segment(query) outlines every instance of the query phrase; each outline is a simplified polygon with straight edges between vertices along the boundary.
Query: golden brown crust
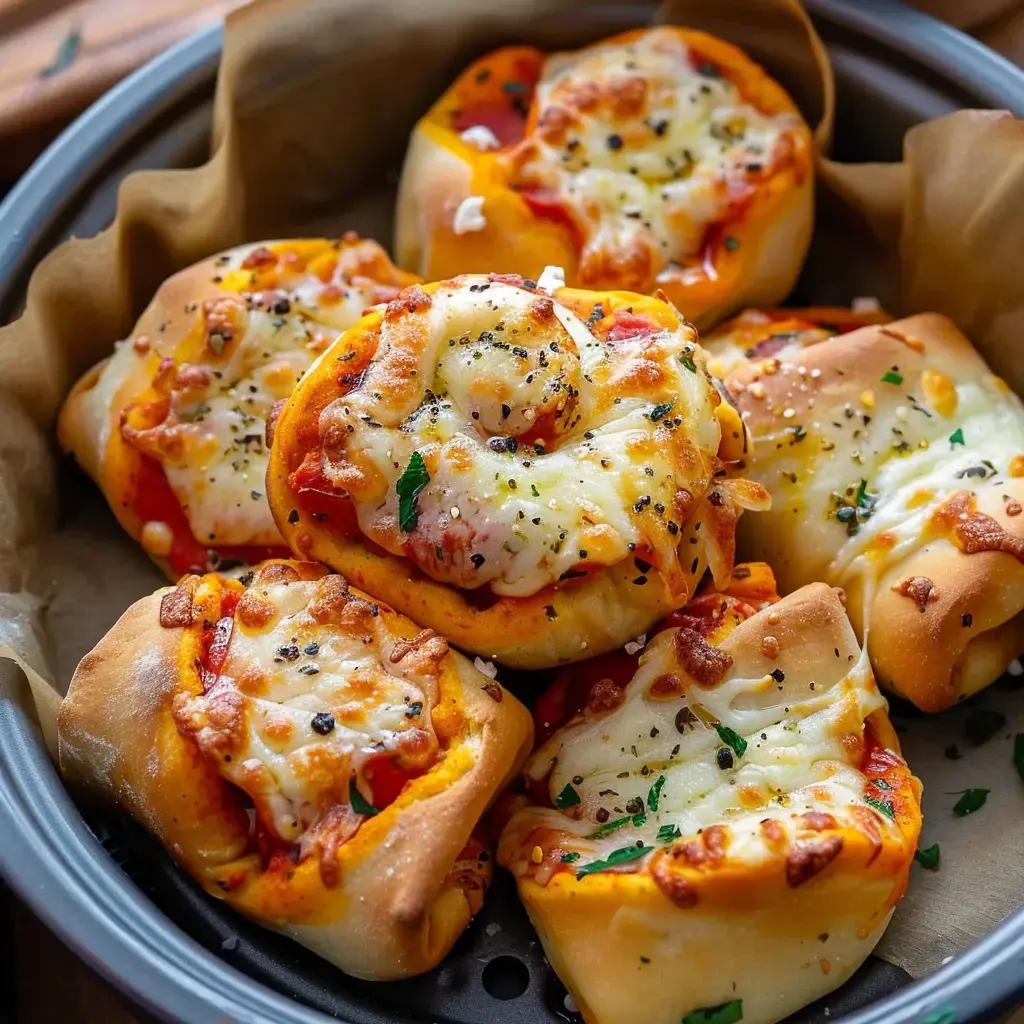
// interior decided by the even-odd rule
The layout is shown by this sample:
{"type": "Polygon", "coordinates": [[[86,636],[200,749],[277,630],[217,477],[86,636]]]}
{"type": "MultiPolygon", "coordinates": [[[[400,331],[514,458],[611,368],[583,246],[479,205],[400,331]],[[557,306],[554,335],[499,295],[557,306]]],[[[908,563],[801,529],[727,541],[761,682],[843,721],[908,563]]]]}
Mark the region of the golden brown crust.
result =
{"type": "MultiPolygon", "coordinates": [[[[507,47],[478,60],[460,76],[415,128],[403,170],[396,220],[396,251],[400,261],[432,279],[499,268],[536,278],[547,264],[562,266],[571,285],[652,292],[659,287],[702,330],[746,304],[771,304],[780,301],[795,283],[810,237],[813,220],[813,172],[811,134],[787,94],[739,49],[705,33],[669,26],[626,33],[575,53],[546,56],[529,47],[507,47]],[[602,47],[685,47],[683,62],[699,61],[736,86],[740,102],[785,126],[776,150],[748,156],[732,177],[749,176],[753,189],[730,201],[725,221],[708,224],[697,249],[670,253],[678,263],[665,265],[664,247],[634,229],[643,220],[680,229],[684,237],[696,231],[693,211],[647,211],[605,232],[595,210],[609,199],[598,193],[575,209],[549,180],[559,167],[590,166],[588,144],[596,148],[595,166],[603,166],[607,148],[627,153],[638,134],[648,133],[652,151],[671,136],[673,107],[644,115],[665,83],[647,67],[625,58],[616,73],[558,85],[546,100],[548,68],[565,68],[568,59],[600,53],[602,47]],[[460,223],[456,213],[467,202],[478,203],[477,218],[460,223]],[[501,82],[519,82],[519,92],[500,93],[501,82]],[[474,127],[473,110],[479,110],[484,128],[474,127]],[[540,157],[544,145],[554,149],[540,157]]],[[[669,196],[662,188],[683,173],[674,150],[651,181],[652,196],[669,196]]],[[[692,95],[681,84],[678,105],[696,102],[712,89],[706,84],[692,95]]],[[[733,128],[718,126],[723,152],[733,128]]],[[[689,140],[677,148],[690,155],[689,140]]],[[[634,182],[647,181],[643,167],[634,182]]]]}
{"type": "MultiPolygon", "coordinates": [[[[771,513],[745,519],[740,529],[751,555],[771,561],[785,589],[821,578],[846,589],[854,625],[863,631],[880,680],[927,711],[942,710],[992,682],[1024,647],[1024,522],[1018,511],[1024,496],[1024,410],[1003,382],[995,377],[952,322],[937,314],[921,314],[886,325],[869,326],[819,343],[734,362],[725,379],[755,437],[751,473],[774,495],[771,513]],[[923,582],[932,584],[922,603],[923,582]]],[[[712,363],[719,340],[711,336],[712,363]]]]}
{"type": "MultiPolygon", "coordinates": [[[[287,874],[259,864],[242,795],[174,722],[174,699],[198,686],[194,673],[186,672],[190,627],[159,625],[163,591],[135,603],[79,666],[59,715],[60,763],[67,782],[94,798],[117,804],[156,834],[182,866],[212,893],[266,926],[280,929],[351,973],[374,979],[397,978],[429,969],[442,958],[478,908],[490,868],[470,834],[485,809],[527,754],[533,729],[528,712],[511,695],[493,696],[495,684],[453,651],[444,656],[440,701],[433,709],[433,723],[445,746],[444,755],[427,773],[407,782],[397,798],[333,851],[338,868],[335,879],[312,857],[303,856],[287,874]]],[[[412,641],[418,628],[386,607],[377,606],[389,632],[412,641]]],[[[193,618],[211,613],[205,577],[198,582],[193,618]]],[[[291,562],[303,580],[320,578],[324,569],[291,562]]]]}
{"type": "Polygon", "coordinates": [[[589,292],[552,286],[550,293],[512,276],[466,276],[405,291],[383,312],[373,311],[338,340],[300,384],[276,421],[266,489],[278,527],[294,551],[331,565],[351,580],[467,650],[523,668],[544,667],[609,651],[642,632],[691,594],[707,568],[724,583],[733,564],[735,524],[742,509],[758,507],[764,492],[731,474],[731,463],[745,444],[743,425],[707,375],[692,330],[666,302],[624,292],[589,292]],[[604,345],[608,354],[584,374],[582,360],[604,345]],[[413,498],[402,492],[418,478],[413,498]]]}
{"type": "Polygon", "coordinates": [[[707,642],[733,660],[724,678],[709,689],[691,679],[677,696],[691,712],[683,726],[670,727],[679,704],[646,704],[659,718],[646,716],[643,693],[648,680],[671,667],[675,644],[660,634],[651,641],[617,709],[596,719],[586,711],[553,736],[526,766],[533,794],[541,782],[560,809],[517,805],[502,835],[498,860],[512,871],[548,957],[590,1024],[675,1024],[690,1013],[740,999],[744,1021],[769,1024],[843,984],[874,946],[906,886],[920,828],[920,784],[907,770],[882,700],[835,589],[819,583],[801,589],[734,626],[716,627],[707,642]],[[601,810],[632,793],[631,775],[642,776],[639,823],[635,796],[617,821],[601,810]],[[574,772],[576,802],[555,800],[564,779],[574,772]],[[634,740],[633,758],[615,760],[625,737],[634,740]],[[716,739],[708,721],[727,725],[736,731],[716,739]],[[660,744],[667,732],[675,749],[666,760],[660,744]],[[769,793],[757,792],[762,773],[773,781],[769,793]],[[636,977],[643,979],[643,1001],[636,1000],[636,977]]]}
{"type": "Polygon", "coordinates": [[[274,400],[283,398],[317,354],[372,303],[386,300],[417,278],[394,267],[378,244],[350,233],[340,240],[295,240],[243,246],[190,266],[163,282],[126,341],[75,384],[58,418],[58,439],[97,483],[122,526],[174,581],[185,572],[213,569],[223,560],[252,562],[287,553],[263,501],[264,422],[274,400]]]}

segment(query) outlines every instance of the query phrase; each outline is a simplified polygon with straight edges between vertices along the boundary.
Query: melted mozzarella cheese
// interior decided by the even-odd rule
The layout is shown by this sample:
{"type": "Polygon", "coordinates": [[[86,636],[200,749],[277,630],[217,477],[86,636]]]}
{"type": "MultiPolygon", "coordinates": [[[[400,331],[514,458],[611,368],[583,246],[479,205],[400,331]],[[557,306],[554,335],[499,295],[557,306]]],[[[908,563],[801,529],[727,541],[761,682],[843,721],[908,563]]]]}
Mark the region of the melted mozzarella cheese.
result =
{"type": "Polygon", "coordinates": [[[383,754],[399,755],[411,748],[420,759],[438,746],[431,722],[431,710],[437,699],[437,676],[386,656],[396,640],[362,598],[350,597],[351,602],[366,606],[361,615],[346,613],[344,626],[311,615],[309,608],[321,593],[322,581],[263,584],[258,580],[248,593],[273,606],[268,622],[248,626],[237,616],[231,626],[230,645],[220,676],[207,693],[191,699],[176,712],[180,722],[190,723],[203,750],[217,754],[220,773],[251,795],[265,824],[281,839],[295,842],[333,806],[349,803],[351,784],[369,801],[363,769],[368,761],[383,754]]]}
{"type": "MultiPolygon", "coordinates": [[[[800,516],[801,541],[790,557],[800,579],[824,579],[860,594],[861,600],[850,609],[856,625],[868,628],[867,615],[878,581],[916,549],[936,538],[927,527],[937,508],[956,492],[970,491],[998,499],[1001,483],[1011,476],[1011,461],[1024,451],[1024,404],[987,370],[975,352],[926,350],[924,373],[917,369],[923,359],[910,353],[896,383],[882,380],[860,395],[860,402],[838,409],[820,401],[811,411],[814,417],[800,425],[808,436],[798,444],[792,444],[795,419],[786,419],[784,409],[769,410],[779,415],[777,430],[755,429],[755,454],[750,474],[765,484],[774,497],[773,515],[800,516]],[[940,372],[945,388],[930,404],[926,380],[940,372]],[[835,514],[844,506],[857,509],[855,518],[845,525],[835,514]],[[951,440],[958,429],[963,443],[951,440]]],[[[779,353],[777,373],[790,375],[802,391],[815,385],[800,363],[800,350],[787,349],[779,353]]]]}
{"type": "Polygon", "coordinates": [[[864,777],[850,751],[859,759],[859,746],[843,743],[868,715],[887,706],[873,679],[866,654],[846,648],[811,678],[789,671],[782,682],[769,675],[753,678],[732,672],[713,689],[690,685],[682,699],[652,699],[649,687],[660,676],[681,671],[673,653],[674,629],[657,635],[642,656],[637,673],[626,689],[624,702],[611,714],[570,724],[536,753],[527,771],[539,780],[550,770],[549,786],[552,804],[568,785],[579,795],[581,816],[575,820],[548,807],[530,810],[531,819],[571,834],[571,848],[581,854],[580,867],[638,841],[654,850],[672,838],[692,836],[716,823],[730,826],[729,854],[745,861],[768,859],[761,824],[766,819],[778,820],[780,828],[792,832],[794,817],[809,811],[826,811],[840,820],[853,808],[864,807],[864,777]],[[726,746],[715,725],[726,727],[747,742],[745,753],[728,756],[725,767],[716,755],[726,746]],[[603,836],[594,832],[624,818],[629,819],[603,836]]]}
{"type": "MultiPolygon", "coordinates": [[[[365,277],[349,278],[342,270],[341,260],[327,281],[310,270],[282,269],[271,298],[265,301],[245,302],[257,279],[242,265],[258,248],[250,245],[229,251],[216,260],[216,281],[226,299],[240,295],[236,336],[224,344],[220,352],[203,349],[202,362],[186,356],[187,363],[209,370],[209,384],[172,397],[175,416],[157,447],[169,483],[184,512],[195,538],[205,545],[281,545],[281,540],[264,495],[268,453],[265,444],[266,421],[275,402],[288,396],[319,354],[379,299],[377,283],[365,277]]],[[[121,381],[148,355],[124,343],[101,375],[93,399],[105,413],[121,381]]]]}
{"type": "Polygon", "coordinates": [[[772,169],[787,133],[807,130],[795,114],[766,115],[742,99],[735,85],[690,51],[675,32],[654,29],[626,44],[602,44],[547,59],[537,90],[538,128],[513,156],[519,182],[553,192],[572,207],[588,236],[581,269],[584,282],[600,282],[603,254],[643,253],[652,278],[673,262],[697,255],[709,225],[724,220],[752,177],[772,169]]]}
{"type": "MultiPolygon", "coordinates": [[[[384,318],[378,350],[360,386],[328,407],[320,418],[321,437],[342,438],[341,447],[326,452],[325,473],[352,498],[362,532],[391,553],[410,555],[429,576],[469,589],[489,584],[497,595],[528,596],[579,567],[613,565],[647,546],[660,553],[667,578],[687,537],[677,497],[682,489],[699,499],[711,484],[711,464],[722,435],[713,411],[717,396],[705,372],[693,331],[681,323],[675,329],[616,343],[599,342],[579,316],[558,302],[519,287],[469,275],[436,291],[421,324],[384,318]],[[417,451],[423,458],[430,478],[415,499],[418,516],[410,530],[401,529],[398,484],[417,451]]],[[[683,550],[687,567],[699,548],[683,550]]]]}

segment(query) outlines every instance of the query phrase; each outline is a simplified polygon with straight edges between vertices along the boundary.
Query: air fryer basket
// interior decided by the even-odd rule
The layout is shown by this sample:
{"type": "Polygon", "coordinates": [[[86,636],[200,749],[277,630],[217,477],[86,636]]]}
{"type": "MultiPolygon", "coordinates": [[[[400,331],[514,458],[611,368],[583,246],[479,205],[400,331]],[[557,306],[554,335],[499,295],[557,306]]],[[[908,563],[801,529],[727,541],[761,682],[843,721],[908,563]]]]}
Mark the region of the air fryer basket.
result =
{"type": "MultiPolygon", "coordinates": [[[[483,910],[439,968],[419,978],[381,986],[349,978],[302,947],[250,923],[199,890],[143,830],[118,816],[78,811],[63,789],[28,714],[25,684],[10,664],[0,668],[0,871],[42,918],[86,960],[160,1018],[190,1024],[315,1024],[333,1019],[359,1024],[411,1021],[475,1024],[491,1018],[531,1024],[578,1020],[546,960],[507,875],[500,872],[483,910]]],[[[41,256],[64,237],[94,234],[113,219],[118,181],[131,169],[195,165],[205,154],[221,33],[209,29],[151,62],[96,104],[55,142],[0,207],[0,323],[16,315],[30,270],[41,256]]],[[[806,0],[834,61],[838,90],[836,158],[850,161],[899,159],[903,131],[913,124],[965,106],[1004,107],[1024,117],[1024,74],[981,45],[891,0],[806,0]]],[[[932,976],[913,985],[900,969],[872,957],[842,989],[791,1018],[809,1024],[842,1019],[848,1024],[950,1024],[993,1011],[1024,993],[1024,913],[1023,909],[932,976]]],[[[638,7],[602,7],[601,18],[609,33],[636,23],[638,7]]],[[[839,301],[845,296],[808,277],[797,287],[799,300],[839,301]]],[[[95,503],[97,521],[108,514],[83,479],[69,468],[68,492],[78,501],[95,503]]],[[[583,5],[573,15],[589,16],[583,5]]]]}

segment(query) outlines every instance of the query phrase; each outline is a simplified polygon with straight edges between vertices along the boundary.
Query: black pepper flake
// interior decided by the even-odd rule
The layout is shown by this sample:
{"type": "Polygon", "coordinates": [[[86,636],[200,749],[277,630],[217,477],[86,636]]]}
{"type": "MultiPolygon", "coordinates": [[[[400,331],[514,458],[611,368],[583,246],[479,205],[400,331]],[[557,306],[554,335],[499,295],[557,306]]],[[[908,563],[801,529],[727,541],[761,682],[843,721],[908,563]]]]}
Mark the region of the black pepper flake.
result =
{"type": "Polygon", "coordinates": [[[509,417],[511,413],[511,407],[508,405],[503,403],[501,406],[502,416],[505,420],[509,417]]]}
{"type": "Polygon", "coordinates": [[[328,735],[335,727],[335,720],[332,714],[325,712],[318,712],[312,720],[311,726],[314,731],[320,735],[328,735]]]}
{"type": "Polygon", "coordinates": [[[638,814],[644,812],[644,800],[640,797],[634,797],[627,801],[625,808],[627,813],[632,814],[638,814]]]}
{"type": "Polygon", "coordinates": [[[961,624],[963,628],[970,628],[973,623],[973,617],[972,613],[967,612],[962,615],[961,620],[961,624]]]}
{"type": "Polygon", "coordinates": [[[300,656],[299,648],[295,643],[278,647],[276,651],[276,659],[278,659],[290,662],[297,660],[300,656]]]}
{"type": "Polygon", "coordinates": [[[610,150],[617,151],[623,147],[623,140],[620,134],[614,133],[607,137],[607,145],[610,150]]]}
{"type": "Polygon", "coordinates": [[[311,656],[316,656],[319,652],[319,644],[314,641],[306,645],[303,649],[304,653],[311,656]]]}
{"type": "Polygon", "coordinates": [[[471,556],[470,560],[474,567],[478,569],[483,565],[486,560],[482,554],[476,553],[471,556]]]}
{"type": "Polygon", "coordinates": [[[648,581],[647,576],[639,576],[632,581],[634,585],[640,586],[645,585],[648,581]]]}
{"type": "Polygon", "coordinates": [[[610,814],[608,810],[602,807],[598,809],[595,815],[597,822],[602,824],[608,821],[610,814]]]}
{"type": "Polygon", "coordinates": [[[557,618],[557,613],[553,605],[546,605],[545,608],[545,612],[547,617],[550,622],[557,618]]]}
{"type": "Polygon", "coordinates": [[[248,587],[252,583],[255,573],[251,570],[239,577],[239,581],[244,587],[248,587]]]}
{"type": "Polygon", "coordinates": [[[732,752],[728,747],[720,747],[716,753],[716,763],[721,770],[728,770],[734,767],[734,760],[732,752]]]}
{"type": "Polygon", "coordinates": [[[253,489],[250,493],[252,500],[256,501],[260,500],[264,495],[260,492],[253,489]]]}
{"type": "Polygon", "coordinates": [[[287,518],[289,524],[294,525],[298,523],[300,518],[298,510],[293,508],[289,512],[287,518]]]}
{"type": "Polygon", "coordinates": [[[319,674],[320,671],[319,667],[314,664],[308,664],[301,666],[298,670],[300,674],[310,675],[319,674]]]}
{"type": "Polygon", "coordinates": [[[770,673],[771,677],[778,683],[782,683],[785,679],[785,673],[780,668],[775,668],[770,673]]]}
{"type": "Polygon", "coordinates": [[[574,785],[579,786],[583,784],[584,780],[581,775],[576,775],[572,777],[572,781],[574,785]]]}

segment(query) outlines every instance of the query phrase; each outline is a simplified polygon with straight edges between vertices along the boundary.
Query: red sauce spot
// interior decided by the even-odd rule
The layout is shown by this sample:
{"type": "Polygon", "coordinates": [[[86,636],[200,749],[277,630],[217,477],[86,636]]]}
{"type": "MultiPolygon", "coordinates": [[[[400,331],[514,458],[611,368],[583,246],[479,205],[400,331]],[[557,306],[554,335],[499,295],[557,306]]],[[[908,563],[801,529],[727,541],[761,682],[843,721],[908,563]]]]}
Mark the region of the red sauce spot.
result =
{"type": "MultiPolygon", "coordinates": [[[[132,477],[130,507],[143,523],[153,521],[167,523],[174,538],[167,561],[173,571],[179,574],[191,572],[203,573],[208,571],[208,547],[200,543],[193,535],[187,519],[168,481],[162,465],[155,459],[142,455],[132,477]]],[[[285,547],[220,545],[213,548],[223,560],[241,561],[252,564],[271,558],[287,558],[291,554],[285,547]]]]}
{"type": "Polygon", "coordinates": [[[495,103],[484,103],[456,112],[452,120],[452,129],[460,134],[471,127],[480,126],[488,128],[496,137],[503,148],[511,146],[522,140],[525,134],[525,116],[509,104],[495,103]]]}
{"type": "Polygon", "coordinates": [[[584,242],[582,229],[565,201],[556,193],[548,190],[536,189],[519,193],[534,215],[540,218],[552,221],[563,226],[569,231],[573,246],[578,251],[582,250],[584,242]]]}
{"type": "Polygon", "coordinates": [[[379,755],[369,761],[364,771],[364,776],[371,789],[373,800],[373,806],[380,810],[392,804],[398,797],[406,785],[415,775],[400,768],[390,755],[379,755]]]}
{"type": "Polygon", "coordinates": [[[643,317],[623,310],[616,310],[614,316],[614,322],[608,330],[606,336],[606,340],[612,342],[653,335],[660,330],[658,325],[643,317]]]}

